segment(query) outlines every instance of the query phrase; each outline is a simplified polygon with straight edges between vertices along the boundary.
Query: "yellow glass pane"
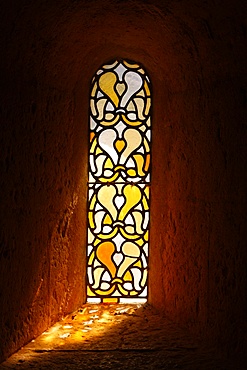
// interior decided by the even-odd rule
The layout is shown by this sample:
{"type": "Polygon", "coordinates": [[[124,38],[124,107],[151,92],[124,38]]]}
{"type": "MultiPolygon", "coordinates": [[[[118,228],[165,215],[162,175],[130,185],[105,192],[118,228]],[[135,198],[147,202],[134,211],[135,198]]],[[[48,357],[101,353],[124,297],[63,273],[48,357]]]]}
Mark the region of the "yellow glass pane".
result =
{"type": "Polygon", "coordinates": [[[104,65],[103,68],[106,69],[111,69],[118,64],[118,61],[113,62],[115,63],[104,65]]]}
{"type": "Polygon", "coordinates": [[[104,219],[103,224],[105,225],[109,224],[107,225],[111,225],[112,224],[112,220],[110,216],[108,215],[110,214],[107,214],[104,219]]]}
{"type": "Polygon", "coordinates": [[[94,153],[96,145],[97,145],[97,139],[96,137],[92,143],[91,147],[90,148],[90,153],[94,153]]]}
{"type": "Polygon", "coordinates": [[[151,105],[151,100],[152,99],[148,98],[146,104],[145,111],[145,115],[148,115],[151,105]]]}
{"type": "Polygon", "coordinates": [[[89,265],[92,265],[95,257],[95,255],[94,251],[93,251],[90,256],[88,262],[89,265]]]}
{"type": "Polygon", "coordinates": [[[117,79],[116,75],[112,72],[108,72],[100,76],[99,82],[99,86],[104,93],[109,97],[116,107],[118,106],[119,100],[119,99],[114,89],[114,86],[117,80],[117,79]]]}
{"type": "Polygon", "coordinates": [[[137,165],[138,174],[139,176],[143,176],[146,174],[143,171],[144,159],[142,155],[140,154],[137,154],[133,155],[133,156],[135,160],[137,165]]]}
{"type": "Polygon", "coordinates": [[[147,154],[146,159],[144,170],[147,172],[150,164],[150,154],[147,154]]]}
{"type": "Polygon", "coordinates": [[[97,201],[96,196],[95,194],[92,198],[91,202],[90,203],[89,209],[92,210],[94,209],[96,201],[97,201]]]}
{"type": "Polygon", "coordinates": [[[117,217],[117,211],[116,207],[114,203],[114,198],[116,194],[116,188],[112,185],[108,186],[103,186],[99,189],[98,194],[98,199],[99,201],[105,209],[107,209],[111,216],[114,221],[117,217]]]}
{"type": "Polygon", "coordinates": [[[116,166],[115,169],[115,171],[125,170],[125,166],[119,165],[121,166],[116,166]]]}
{"type": "Polygon", "coordinates": [[[144,210],[148,210],[149,209],[149,205],[148,205],[146,197],[143,197],[142,203],[143,203],[144,210]]]}
{"type": "Polygon", "coordinates": [[[145,71],[141,68],[137,70],[139,71],[137,72],[143,73],[141,74],[145,74],[145,71]]]}
{"type": "Polygon", "coordinates": [[[97,173],[101,174],[103,170],[104,164],[106,158],[106,154],[104,154],[106,153],[102,154],[96,157],[95,162],[95,169],[97,175],[97,173]]]}
{"type": "Polygon", "coordinates": [[[150,90],[146,81],[144,83],[144,88],[146,92],[146,95],[148,96],[152,95],[150,93],[150,90]]]}
{"type": "Polygon", "coordinates": [[[126,232],[130,234],[134,234],[135,232],[134,226],[129,225],[125,227],[126,232]]]}
{"type": "Polygon", "coordinates": [[[115,286],[112,287],[108,290],[103,290],[99,289],[95,290],[95,293],[99,295],[108,295],[113,293],[115,289],[115,286]]]}
{"type": "Polygon", "coordinates": [[[98,267],[93,270],[94,281],[95,279],[94,285],[92,287],[95,289],[99,287],[101,277],[104,272],[104,267],[98,267]]]}
{"type": "Polygon", "coordinates": [[[105,163],[105,166],[103,167],[110,169],[114,168],[113,167],[113,164],[110,158],[108,158],[105,163]]]}
{"type": "Polygon", "coordinates": [[[147,270],[144,270],[143,272],[143,276],[140,284],[143,288],[146,284],[147,278],[147,270]]]}
{"type": "Polygon", "coordinates": [[[144,240],[147,241],[148,241],[149,236],[149,232],[147,231],[144,236],[144,240]]]}
{"type": "Polygon", "coordinates": [[[132,121],[128,120],[126,116],[125,115],[121,115],[123,121],[129,125],[130,126],[137,126],[142,124],[142,121],[136,120],[138,121],[132,121]]]}
{"type": "Polygon", "coordinates": [[[136,171],[133,169],[129,169],[128,171],[127,169],[127,174],[131,177],[137,176],[136,175],[136,171]]]}
{"type": "Polygon", "coordinates": [[[135,220],[136,230],[136,231],[138,234],[142,234],[143,231],[142,226],[143,221],[143,217],[142,213],[138,211],[134,211],[132,214],[135,220]]]}
{"type": "Polygon", "coordinates": [[[126,88],[125,84],[123,83],[119,83],[116,85],[116,89],[120,97],[122,94],[123,94],[126,88]]]}
{"type": "Polygon", "coordinates": [[[95,228],[94,217],[93,216],[93,212],[88,211],[90,212],[88,213],[89,225],[92,230],[93,229],[95,228]]]}
{"type": "MultiPolygon", "coordinates": [[[[117,173],[116,173],[110,178],[100,177],[99,180],[104,183],[107,183],[115,181],[118,177],[119,175],[118,171],[117,173]]],[[[116,171],[116,168],[115,169],[116,171]]]]}
{"type": "Polygon", "coordinates": [[[137,292],[133,291],[132,292],[131,290],[130,295],[133,296],[137,295],[137,292]]]}
{"type": "Polygon", "coordinates": [[[146,186],[144,190],[144,192],[149,200],[149,186],[146,186]]]}
{"type": "Polygon", "coordinates": [[[95,83],[93,87],[91,92],[91,96],[94,97],[96,93],[97,89],[97,83],[95,83]]]}
{"type": "Polygon", "coordinates": [[[94,240],[94,236],[90,230],[88,230],[88,242],[90,245],[93,241],[94,240]]]}
{"type": "Polygon", "coordinates": [[[145,97],[145,94],[143,89],[139,92],[138,92],[137,96],[140,96],[145,97]]]}
{"type": "Polygon", "coordinates": [[[95,102],[92,98],[90,101],[90,106],[92,113],[93,116],[97,116],[97,112],[95,108],[95,102]]]}
{"type": "Polygon", "coordinates": [[[118,230],[116,227],[111,233],[103,234],[104,233],[98,234],[98,237],[104,240],[107,239],[111,239],[117,234],[118,230]]]}
{"type": "Polygon", "coordinates": [[[123,193],[126,199],[126,202],[123,207],[119,215],[119,220],[124,220],[131,208],[138,203],[141,199],[141,193],[140,189],[136,186],[128,185],[126,185],[123,190],[123,193]]]}
{"type": "Polygon", "coordinates": [[[141,269],[142,265],[140,260],[132,266],[136,267],[140,267],[141,269]]]}
{"type": "Polygon", "coordinates": [[[94,243],[92,244],[95,246],[96,246],[101,242],[100,239],[95,239],[94,243]]]}
{"type": "Polygon", "coordinates": [[[103,153],[103,151],[98,147],[95,152],[95,155],[98,155],[103,153]]]}
{"type": "Polygon", "coordinates": [[[123,164],[127,161],[126,160],[133,152],[135,150],[139,147],[142,142],[142,137],[139,131],[135,129],[131,128],[129,129],[127,129],[124,133],[124,138],[127,144],[127,145],[124,151],[121,156],[120,160],[120,164],[124,165],[123,164]]]}
{"type": "Polygon", "coordinates": [[[125,281],[132,281],[132,276],[130,272],[128,271],[127,271],[124,276],[123,279],[125,281]]]}
{"type": "Polygon", "coordinates": [[[134,63],[132,64],[126,61],[123,61],[123,62],[126,67],[135,68],[139,68],[140,66],[138,64],[134,63]]]}
{"type": "Polygon", "coordinates": [[[98,118],[98,120],[102,120],[104,116],[104,112],[105,106],[107,102],[107,99],[102,98],[98,100],[96,104],[98,112],[97,120],[98,118]]]}
{"type": "Polygon", "coordinates": [[[109,126],[115,124],[117,121],[118,123],[119,117],[119,115],[117,115],[115,119],[111,121],[102,120],[101,123],[101,125],[105,126],[109,126]]]}
{"type": "Polygon", "coordinates": [[[134,242],[141,246],[145,243],[144,242],[143,239],[139,239],[134,242]]]}
{"type": "Polygon", "coordinates": [[[127,111],[135,111],[136,109],[132,101],[131,100],[127,107],[127,111]]]}
{"type": "MultiPolygon", "coordinates": [[[[124,243],[122,247],[122,253],[123,253],[125,257],[119,269],[119,271],[122,269],[124,271],[127,270],[127,266],[128,266],[137,260],[140,256],[140,250],[138,246],[135,243],[128,241],[124,243]]],[[[123,275],[123,271],[121,274],[118,274],[118,276],[122,276],[123,275]]]]}
{"type": "Polygon", "coordinates": [[[148,143],[145,137],[144,138],[143,142],[144,140],[144,146],[147,153],[150,151],[150,148],[148,143]]]}
{"type": "Polygon", "coordinates": [[[139,237],[139,235],[135,235],[127,234],[129,233],[125,232],[125,228],[121,227],[120,226],[120,231],[122,236],[127,239],[132,240],[138,239],[139,237]]]}
{"type": "Polygon", "coordinates": [[[144,106],[144,100],[141,98],[135,98],[134,100],[137,106],[138,114],[138,118],[142,120],[146,119],[145,118],[144,114],[143,116],[144,106]]]}
{"type": "Polygon", "coordinates": [[[118,298],[103,298],[103,303],[117,303],[118,302],[118,298]]]}
{"type": "Polygon", "coordinates": [[[106,115],[104,116],[107,121],[110,121],[114,119],[115,118],[114,114],[110,113],[106,113],[108,114],[104,114],[106,115]]]}
{"type": "Polygon", "coordinates": [[[112,281],[112,283],[122,283],[122,279],[120,278],[114,278],[112,281]]]}

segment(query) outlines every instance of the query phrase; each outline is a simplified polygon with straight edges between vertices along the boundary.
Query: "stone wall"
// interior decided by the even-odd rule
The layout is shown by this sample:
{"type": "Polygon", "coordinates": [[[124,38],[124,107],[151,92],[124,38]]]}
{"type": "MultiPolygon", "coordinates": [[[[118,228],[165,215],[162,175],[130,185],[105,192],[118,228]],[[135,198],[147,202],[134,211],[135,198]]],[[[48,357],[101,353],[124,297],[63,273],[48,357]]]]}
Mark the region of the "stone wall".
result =
{"type": "Polygon", "coordinates": [[[151,215],[150,302],[178,323],[189,328],[194,335],[200,336],[230,356],[244,350],[245,327],[247,307],[246,300],[246,165],[246,26],[246,7],[241,0],[221,2],[210,0],[200,3],[195,0],[175,1],[82,1],[14,0],[1,5],[1,139],[1,175],[0,179],[1,199],[0,296],[1,358],[5,358],[64,315],[81,305],[85,300],[86,185],[87,177],[88,123],[88,99],[91,78],[100,65],[118,57],[126,58],[142,63],[153,82],[153,137],[151,215]]]}

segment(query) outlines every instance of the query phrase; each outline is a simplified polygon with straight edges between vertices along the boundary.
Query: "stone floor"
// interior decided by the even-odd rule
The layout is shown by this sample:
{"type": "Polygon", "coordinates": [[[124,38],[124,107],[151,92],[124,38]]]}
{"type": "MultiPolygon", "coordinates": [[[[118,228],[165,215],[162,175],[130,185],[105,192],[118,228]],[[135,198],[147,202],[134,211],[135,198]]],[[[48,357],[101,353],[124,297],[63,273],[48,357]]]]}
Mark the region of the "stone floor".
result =
{"type": "Polygon", "coordinates": [[[226,370],[230,369],[241,370],[245,368],[238,365],[232,365],[217,358],[213,350],[204,349],[193,342],[188,333],[160,315],[148,305],[96,305],[85,305],[81,309],[62,320],[27,345],[0,365],[0,369],[81,369],[85,370],[108,369],[165,369],[208,370],[226,370]]]}

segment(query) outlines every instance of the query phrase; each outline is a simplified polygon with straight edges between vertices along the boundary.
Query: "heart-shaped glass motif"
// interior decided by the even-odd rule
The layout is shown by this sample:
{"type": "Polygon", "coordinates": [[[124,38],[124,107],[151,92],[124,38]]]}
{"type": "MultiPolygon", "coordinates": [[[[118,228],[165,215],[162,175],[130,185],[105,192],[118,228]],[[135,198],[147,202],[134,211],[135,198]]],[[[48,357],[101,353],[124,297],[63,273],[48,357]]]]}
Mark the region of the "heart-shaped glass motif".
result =
{"type": "Polygon", "coordinates": [[[118,208],[116,209],[121,209],[121,208],[125,202],[125,200],[124,196],[120,195],[116,195],[118,196],[115,196],[114,200],[115,206],[118,208]]]}
{"type": "Polygon", "coordinates": [[[123,256],[121,253],[115,253],[112,257],[113,260],[118,267],[121,263],[124,257],[123,256]]]}

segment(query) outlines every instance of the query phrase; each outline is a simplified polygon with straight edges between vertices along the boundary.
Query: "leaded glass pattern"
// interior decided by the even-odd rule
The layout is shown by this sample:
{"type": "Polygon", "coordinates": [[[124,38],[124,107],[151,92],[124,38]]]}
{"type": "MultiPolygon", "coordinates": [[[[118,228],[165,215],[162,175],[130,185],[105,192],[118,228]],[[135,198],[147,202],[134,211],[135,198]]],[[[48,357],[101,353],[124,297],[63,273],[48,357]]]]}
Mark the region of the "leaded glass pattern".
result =
{"type": "Polygon", "coordinates": [[[87,258],[87,302],[139,302],[147,300],[147,296],[149,225],[150,216],[149,212],[151,116],[150,117],[151,102],[150,81],[143,68],[138,64],[123,60],[116,60],[113,64],[101,66],[92,81],[90,101],[90,136],[89,159],[88,202],[88,235],[87,258]]]}

